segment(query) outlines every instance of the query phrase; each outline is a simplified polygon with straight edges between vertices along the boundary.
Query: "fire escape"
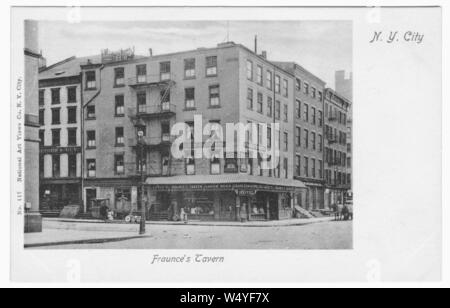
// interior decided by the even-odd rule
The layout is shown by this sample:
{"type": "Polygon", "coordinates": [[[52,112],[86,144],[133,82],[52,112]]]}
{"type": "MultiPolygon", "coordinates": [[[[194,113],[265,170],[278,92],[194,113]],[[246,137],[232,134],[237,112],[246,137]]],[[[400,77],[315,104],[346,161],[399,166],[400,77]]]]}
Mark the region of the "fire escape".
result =
{"type": "MultiPolygon", "coordinates": [[[[145,148],[145,160],[143,173],[147,176],[171,176],[172,158],[170,151],[173,139],[170,133],[170,121],[176,117],[176,106],[170,103],[170,90],[175,84],[173,77],[170,73],[154,75],[138,75],[128,80],[128,86],[135,91],[137,99],[136,107],[128,108],[128,115],[135,126],[142,125],[149,127],[153,126],[155,122],[160,124],[161,130],[161,136],[146,136],[141,137],[145,148]],[[146,160],[150,157],[150,153],[155,151],[160,153],[161,161],[161,172],[156,172],[151,162],[146,160]],[[151,105],[147,104],[147,95],[151,98],[155,97],[154,93],[156,90],[159,94],[159,101],[153,101],[151,105]]],[[[129,139],[129,144],[136,153],[136,161],[130,164],[128,171],[135,176],[139,176],[141,171],[139,165],[138,137],[136,132],[135,138],[129,139]]]]}

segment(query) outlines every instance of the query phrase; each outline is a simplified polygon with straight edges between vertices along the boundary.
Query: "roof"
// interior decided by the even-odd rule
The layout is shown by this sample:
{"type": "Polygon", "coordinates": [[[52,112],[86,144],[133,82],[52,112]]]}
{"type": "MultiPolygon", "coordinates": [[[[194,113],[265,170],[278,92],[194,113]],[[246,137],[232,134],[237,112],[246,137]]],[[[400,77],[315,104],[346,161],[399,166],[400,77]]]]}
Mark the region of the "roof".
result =
{"type": "Polygon", "coordinates": [[[81,71],[80,66],[81,64],[85,64],[90,59],[94,63],[100,63],[100,54],[95,56],[81,57],[76,57],[74,56],[61,61],[47,67],[41,70],[39,74],[39,79],[50,79],[57,78],[74,76],[79,75],[81,71]]]}
{"type": "Polygon", "coordinates": [[[273,64],[277,66],[280,66],[285,69],[288,68],[292,69],[294,71],[297,69],[304,73],[305,74],[309,75],[312,78],[316,80],[316,82],[323,84],[324,87],[326,84],[326,82],[324,81],[319,77],[310,71],[309,71],[302,66],[295,62],[288,62],[272,61],[273,64]]]}
{"type": "Polygon", "coordinates": [[[148,177],[145,184],[152,185],[189,185],[212,184],[258,184],[280,186],[298,188],[306,188],[303,182],[297,180],[276,178],[243,174],[222,174],[218,175],[182,175],[166,177],[148,177]]]}

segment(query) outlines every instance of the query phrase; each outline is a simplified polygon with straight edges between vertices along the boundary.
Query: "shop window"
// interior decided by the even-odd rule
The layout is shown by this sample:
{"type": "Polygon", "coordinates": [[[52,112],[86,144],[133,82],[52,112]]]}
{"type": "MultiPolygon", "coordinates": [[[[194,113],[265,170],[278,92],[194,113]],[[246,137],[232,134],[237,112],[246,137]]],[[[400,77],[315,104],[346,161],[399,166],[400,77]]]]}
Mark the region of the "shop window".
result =
{"type": "Polygon", "coordinates": [[[58,155],[52,155],[52,176],[55,177],[60,177],[60,156],[58,155]]]}

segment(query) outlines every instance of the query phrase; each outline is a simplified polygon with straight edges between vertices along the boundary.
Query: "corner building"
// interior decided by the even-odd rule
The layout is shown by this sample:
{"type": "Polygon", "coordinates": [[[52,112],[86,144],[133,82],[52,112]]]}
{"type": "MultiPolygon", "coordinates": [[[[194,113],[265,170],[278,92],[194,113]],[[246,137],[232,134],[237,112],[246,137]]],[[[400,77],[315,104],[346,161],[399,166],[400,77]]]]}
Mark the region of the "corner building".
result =
{"type": "MultiPolygon", "coordinates": [[[[213,48],[203,48],[179,53],[142,57],[115,55],[104,53],[100,61],[87,61],[81,65],[82,111],[82,154],[83,197],[85,210],[90,211],[90,200],[97,198],[108,198],[111,206],[118,213],[127,213],[140,210],[142,192],[148,202],[148,218],[153,219],[178,219],[182,207],[190,219],[205,220],[263,220],[286,219],[293,217],[295,200],[299,192],[306,188],[302,182],[294,179],[294,130],[294,74],[267,61],[265,53],[259,55],[243,46],[229,42],[213,48]],[[260,126],[246,135],[246,148],[262,148],[265,140],[268,148],[278,142],[280,153],[279,165],[267,171],[261,168],[261,158],[248,158],[174,159],[171,154],[171,147],[175,136],[171,136],[171,128],[176,123],[183,122],[194,128],[194,115],[201,115],[203,126],[208,123],[216,123],[222,126],[226,140],[225,123],[279,123],[279,132],[260,126]],[[138,142],[137,128],[143,129],[143,149],[138,142]],[[140,189],[142,172],[145,176],[144,191],[140,189]]],[[[209,136],[202,136],[204,142],[209,136]]]]}

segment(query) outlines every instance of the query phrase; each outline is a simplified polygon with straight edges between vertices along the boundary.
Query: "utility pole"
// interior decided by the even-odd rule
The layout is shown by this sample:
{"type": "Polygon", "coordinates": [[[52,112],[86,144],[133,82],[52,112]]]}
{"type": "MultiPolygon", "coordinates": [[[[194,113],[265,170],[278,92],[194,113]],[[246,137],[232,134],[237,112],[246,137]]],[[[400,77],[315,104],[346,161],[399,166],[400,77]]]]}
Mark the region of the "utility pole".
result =
{"type": "Polygon", "coordinates": [[[144,184],[145,180],[144,167],[144,146],[145,146],[143,138],[144,134],[144,129],[145,125],[140,123],[138,119],[138,123],[135,125],[137,129],[138,139],[138,144],[139,158],[140,180],[140,186],[141,196],[140,200],[141,206],[141,218],[140,223],[139,234],[142,235],[146,233],[146,207],[144,195],[144,184]]]}

